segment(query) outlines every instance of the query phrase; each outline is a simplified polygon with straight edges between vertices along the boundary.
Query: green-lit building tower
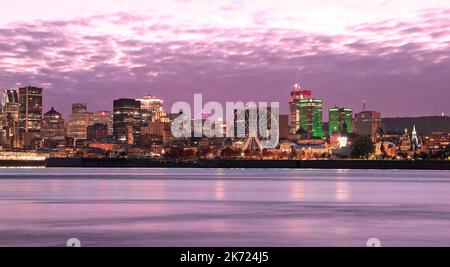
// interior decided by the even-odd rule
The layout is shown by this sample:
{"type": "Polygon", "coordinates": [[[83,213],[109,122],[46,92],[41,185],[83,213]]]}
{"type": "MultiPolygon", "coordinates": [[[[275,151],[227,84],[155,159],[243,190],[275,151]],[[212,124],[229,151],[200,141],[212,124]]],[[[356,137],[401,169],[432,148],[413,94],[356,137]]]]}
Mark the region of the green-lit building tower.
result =
{"type": "Polygon", "coordinates": [[[330,109],[329,110],[329,115],[328,134],[330,135],[335,131],[342,133],[345,131],[346,134],[350,134],[352,127],[353,110],[350,108],[343,108],[335,107],[330,109]]]}
{"type": "Polygon", "coordinates": [[[323,138],[323,134],[322,113],[323,115],[322,107],[323,103],[322,100],[316,99],[296,99],[299,117],[299,127],[306,131],[311,137],[316,138],[323,138]]]}

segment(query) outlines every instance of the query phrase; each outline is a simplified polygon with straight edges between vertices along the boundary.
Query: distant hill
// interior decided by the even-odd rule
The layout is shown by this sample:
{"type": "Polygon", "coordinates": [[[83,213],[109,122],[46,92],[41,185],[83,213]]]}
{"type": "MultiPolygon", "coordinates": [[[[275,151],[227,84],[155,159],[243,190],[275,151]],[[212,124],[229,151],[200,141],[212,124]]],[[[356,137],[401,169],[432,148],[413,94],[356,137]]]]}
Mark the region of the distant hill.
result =
{"type": "Polygon", "coordinates": [[[383,128],[386,132],[396,132],[401,133],[403,132],[406,127],[410,133],[414,125],[416,125],[416,129],[419,135],[429,135],[433,132],[439,131],[450,132],[450,117],[446,116],[429,116],[427,117],[408,117],[386,118],[382,118],[382,122],[383,128]]]}

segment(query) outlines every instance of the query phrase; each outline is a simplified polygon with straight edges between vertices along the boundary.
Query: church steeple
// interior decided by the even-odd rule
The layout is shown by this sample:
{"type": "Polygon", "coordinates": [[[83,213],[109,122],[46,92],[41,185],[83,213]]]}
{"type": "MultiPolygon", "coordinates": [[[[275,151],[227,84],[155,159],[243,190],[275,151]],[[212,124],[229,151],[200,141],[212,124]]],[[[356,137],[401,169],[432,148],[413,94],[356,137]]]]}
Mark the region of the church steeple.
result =
{"type": "Polygon", "coordinates": [[[413,143],[413,144],[417,145],[418,144],[418,140],[417,133],[415,125],[413,125],[413,127],[411,139],[413,143]]]}

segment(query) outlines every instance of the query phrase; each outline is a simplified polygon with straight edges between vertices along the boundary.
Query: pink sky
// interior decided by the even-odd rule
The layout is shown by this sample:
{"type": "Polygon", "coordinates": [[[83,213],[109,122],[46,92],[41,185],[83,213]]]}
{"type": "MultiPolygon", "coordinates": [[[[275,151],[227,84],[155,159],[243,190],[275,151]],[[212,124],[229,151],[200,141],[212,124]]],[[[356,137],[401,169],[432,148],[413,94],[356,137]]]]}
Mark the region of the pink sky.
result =
{"type": "Polygon", "coordinates": [[[30,84],[45,87],[45,105],[67,113],[73,101],[85,101],[93,109],[111,109],[113,99],[123,97],[136,98],[150,92],[166,100],[169,105],[177,100],[192,100],[194,92],[203,93],[205,100],[279,101],[285,113],[290,87],[296,81],[313,90],[313,96],[324,99],[326,108],[336,105],[353,107],[360,111],[362,99],[367,99],[369,108],[381,111],[384,116],[390,116],[450,114],[448,102],[450,98],[450,1],[435,0],[421,1],[333,1],[327,0],[305,1],[243,1],[175,0],[169,1],[43,0],[37,1],[21,0],[9,1],[1,0],[0,33],[0,90],[30,84]]]}

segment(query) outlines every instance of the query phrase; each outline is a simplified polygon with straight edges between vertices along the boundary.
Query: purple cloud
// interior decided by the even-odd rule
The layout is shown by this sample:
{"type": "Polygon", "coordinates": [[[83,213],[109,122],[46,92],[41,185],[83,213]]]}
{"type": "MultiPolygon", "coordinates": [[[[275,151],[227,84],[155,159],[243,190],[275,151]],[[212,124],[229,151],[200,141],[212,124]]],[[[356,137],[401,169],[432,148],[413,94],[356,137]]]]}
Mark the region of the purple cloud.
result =
{"type": "MultiPolygon", "coordinates": [[[[67,115],[71,102],[82,101],[87,102],[92,110],[111,109],[113,99],[121,97],[139,97],[149,92],[164,98],[169,105],[175,101],[184,100],[192,101],[193,92],[204,93],[205,100],[279,101],[286,114],[290,87],[296,81],[313,90],[313,96],[324,99],[326,107],[337,105],[354,107],[357,112],[363,99],[367,100],[370,108],[382,111],[384,116],[433,114],[436,110],[450,113],[448,104],[450,77],[450,47],[449,43],[450,27],[449,10],[429,10],[421,12],[416,21],[385,20],[380,22],[355,25],[345,34],[327,35],[286,28],[260,27],[235,28],[231,27],[176,25],[168,23],[163,19],[121,13],[60,21],[40,21],[14,24],[0,28],[0,87],[5,88],[17,88],[17,83],[45,86],[45,107],[55,106],[67,115]]],[[[256,17],[263,26],[265,15],[261,13],[256,17]]]]}

